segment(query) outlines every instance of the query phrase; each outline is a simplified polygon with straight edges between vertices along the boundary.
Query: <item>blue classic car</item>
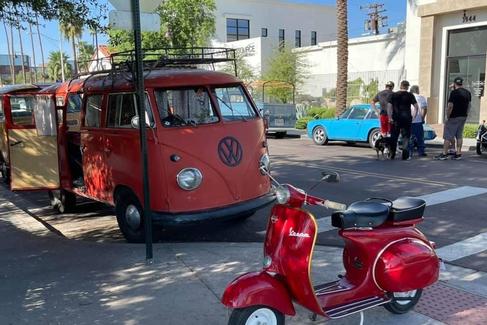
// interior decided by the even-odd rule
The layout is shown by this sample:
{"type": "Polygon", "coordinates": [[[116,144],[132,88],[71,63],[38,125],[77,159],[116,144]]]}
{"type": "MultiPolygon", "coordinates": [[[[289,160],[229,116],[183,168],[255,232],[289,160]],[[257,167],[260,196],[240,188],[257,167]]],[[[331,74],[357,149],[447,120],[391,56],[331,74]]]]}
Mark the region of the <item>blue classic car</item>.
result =
{"type": "MultiPolygon", "coordinates": [[[[372,148],[380,133],[380,125],[377,111],[372,109],[370,104],[361,104],[359,105],[354,105],[349,108],[338,117],[333,119],[319,119],[308,122],[307,127],[307,133],[309,137],[313,139],[314,143],[318,145],[324,145],[331,141],[345,141],[350,143],[359,142],[368,142],[372,148]]],[[[435,131],[428,125],[424,123],[424,140],[433,140],[436,136],[435,131]]]]}

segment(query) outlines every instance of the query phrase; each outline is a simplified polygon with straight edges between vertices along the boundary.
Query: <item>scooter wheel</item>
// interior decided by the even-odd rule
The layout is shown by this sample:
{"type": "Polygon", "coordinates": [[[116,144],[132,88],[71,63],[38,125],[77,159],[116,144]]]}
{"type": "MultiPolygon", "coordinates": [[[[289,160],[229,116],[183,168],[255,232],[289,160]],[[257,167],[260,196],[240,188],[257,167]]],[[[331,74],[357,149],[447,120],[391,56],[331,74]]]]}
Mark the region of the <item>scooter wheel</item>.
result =
{"type": "Polygon", "coordinates": [[[284,315],[280,312],[272,308],[265,306],[253,306],[248,308],[235,309],[233,310],[229,320],[228,325],[256,325],[260,324],[275,325],[285,325],[285,319],[284,315]]]}
{"type": "Polygon", "coordinates": [[[413,309],[418,302],[420,298],[422,293],[422,289],[417,289],[419,290],[414,290],[406,292],[398,292],[390,293],[392,300],[388,303],[383,306],[390,312],[394,314],[403,314],[413,309]]]}

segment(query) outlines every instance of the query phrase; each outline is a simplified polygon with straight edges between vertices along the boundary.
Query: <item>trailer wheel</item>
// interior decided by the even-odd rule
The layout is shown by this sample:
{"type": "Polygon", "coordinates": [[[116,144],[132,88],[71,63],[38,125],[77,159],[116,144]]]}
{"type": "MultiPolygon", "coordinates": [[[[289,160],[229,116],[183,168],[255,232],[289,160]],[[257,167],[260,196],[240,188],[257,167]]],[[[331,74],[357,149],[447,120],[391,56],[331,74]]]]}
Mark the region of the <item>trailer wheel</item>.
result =
{"type": "Polygon", "coordinates": [[[51,207],[58,213],[62,214],[73,211],[76,206],[76,196],[74,193],[63,190],[52,190],[48,192],[51,207]]]}
{"type": "Polygon", "coordinates": [[[390,312],[394,314],[402,314],[406,313],[414,308],[417,303],[418,303],[422,293],[422,289],[417,289],[419,290],[414,290],[406,292],[397,292],[391,293],[392,300],[388,303],[383,306],[390,312]]]}
{"type": "Polygon", "coordinates": [[[256,325],[260,324],[277,325],[285,325],[285,320],[284,315],[280,312],[276,310],[266,306],[254,306],[246,308],[236,309],[233,310],[229,320],[228,325],[256,325]]]}

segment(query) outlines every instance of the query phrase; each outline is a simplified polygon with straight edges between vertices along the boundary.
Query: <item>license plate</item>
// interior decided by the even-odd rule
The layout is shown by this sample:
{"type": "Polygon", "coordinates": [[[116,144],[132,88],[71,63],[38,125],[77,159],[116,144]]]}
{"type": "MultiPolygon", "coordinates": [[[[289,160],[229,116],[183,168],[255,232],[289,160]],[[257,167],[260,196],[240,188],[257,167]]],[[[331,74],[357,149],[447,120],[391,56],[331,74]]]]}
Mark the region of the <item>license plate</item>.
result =
{"type": "Polygon", "coordinates": [[[275,119],[274,122],[275,126],[284,126],[284,119],[275,119]]]}

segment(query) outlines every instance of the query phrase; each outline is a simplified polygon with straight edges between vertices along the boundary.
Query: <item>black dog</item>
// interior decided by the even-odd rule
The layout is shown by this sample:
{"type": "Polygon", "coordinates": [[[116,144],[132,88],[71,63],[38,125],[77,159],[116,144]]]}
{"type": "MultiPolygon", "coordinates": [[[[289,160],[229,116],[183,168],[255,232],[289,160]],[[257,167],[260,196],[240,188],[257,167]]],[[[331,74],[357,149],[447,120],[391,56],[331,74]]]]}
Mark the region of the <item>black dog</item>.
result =
{"type": "Polygon", "coordinates": [[[383,137],[381,134],[378,139],[377,139],[374,144],[374,148],[376,151],[378,161],[380,158],[380,154],[379,156],[380,153],[383,159],[389,158],[389,138],[383,137]]]}

